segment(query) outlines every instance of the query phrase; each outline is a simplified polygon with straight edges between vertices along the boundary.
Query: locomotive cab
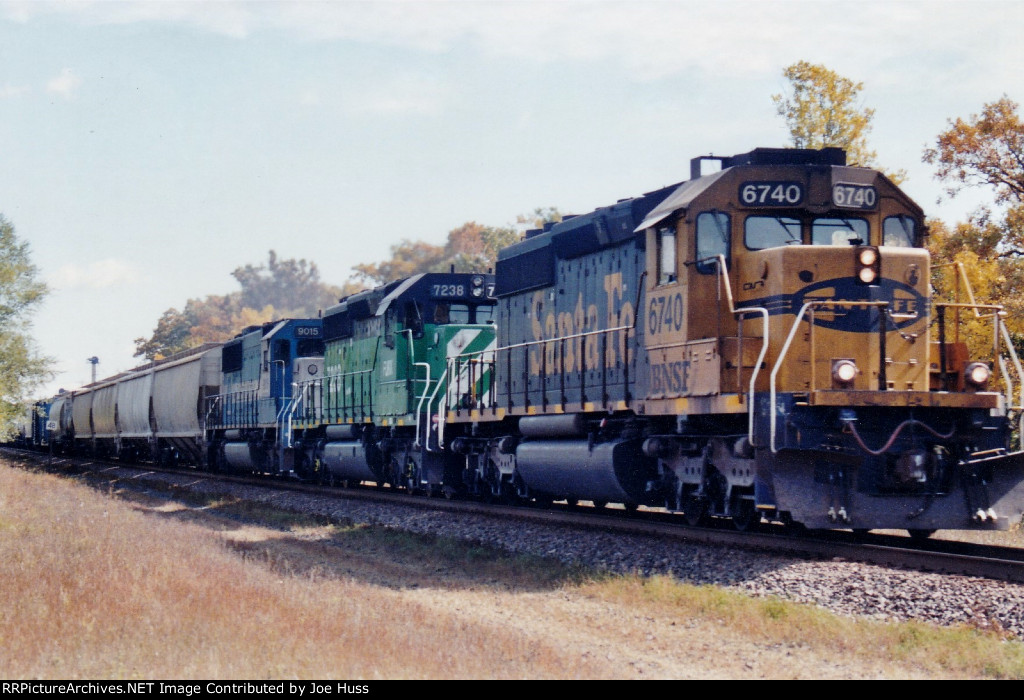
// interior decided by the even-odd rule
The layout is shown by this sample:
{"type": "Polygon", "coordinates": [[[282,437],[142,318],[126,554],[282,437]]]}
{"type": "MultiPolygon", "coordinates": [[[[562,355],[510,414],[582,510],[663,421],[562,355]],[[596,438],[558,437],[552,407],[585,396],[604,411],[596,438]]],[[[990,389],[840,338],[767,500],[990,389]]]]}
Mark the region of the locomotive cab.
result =
{"type": "Polygon", "coordinates": [[[292,435],[292,418],[302,407],[306,395],[292,390],[301,377],[317,376],[322,372],[323,354],[323,325],[321,319],[286,319],[248,328],[223,346],[221,353],[221,393],[208,399],[207,428],[211,467],[237,470],[289,474],[295,469],[292,435]]]}
{"type": "Polygon", "coordinates": [[[439,442],[444,426],[436,415],[441,403],[456,404],[467,410],[480,410],[492,396],[490,375],[477,363],[467,363],[449,372],[449,358],[467,352],[486,352],[495,342],[493,274],[424,273],[348,297],[324,312],[325,346],[324,377],[301,384],[298,390],[317,399],[305,403],[316,409],[296,416],[306,476],[330,483],[370,481],[403,486],[409,490],[434,489],[456,482],[439,442]]]}
{"type": "MultiPolygon", "coordinates": [[[[702,448],[687,450],[680,439],[653,439],[648,450],[669,473],[668,503],[681,510],[703,508],[742,520],[781,513],[816,528],[870,522],[923,530],[951,519],[956,500],[935,498],[957,490],[954,465],[970,462],[973,455],[1005,453],[1008,436],[1005,400],[991,374],[1011,348],[1007,344],[983,357],[969,358],[951,317],[972,312],[991,321],[994,337],[999,338],[999,309],[975,304],[942,304],[932,301],[930,258],[922,246],[923,212],[878,171],[846,166],[843,151],[758,150],[723,160],[721,172],[690,180],[655,208],[637,230],[647,230],[646,346],[651,361],[646,414],[686,414],[687,419],[746,414],[746,420],[732,422],[736,435],[713,438],[702,448]],[[887,497],[923,499],[900,503],[887,497]]],[[[964,478],[962,522],[991,526],[1003,513],[1019,512],[1018,468],[1005,461],[1002,479],[990,470],[964,478]]]]}

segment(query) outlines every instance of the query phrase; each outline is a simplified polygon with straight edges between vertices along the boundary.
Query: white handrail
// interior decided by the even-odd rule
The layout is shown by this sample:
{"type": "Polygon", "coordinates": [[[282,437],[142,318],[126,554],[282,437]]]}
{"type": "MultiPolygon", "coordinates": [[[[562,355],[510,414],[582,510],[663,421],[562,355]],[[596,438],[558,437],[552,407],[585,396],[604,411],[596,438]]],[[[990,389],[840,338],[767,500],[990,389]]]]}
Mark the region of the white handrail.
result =
{"type": "MultiPolygon", "coordinates": [[[[754,433],[754,394],[756,380],[768,349],[769,339],[769,311],[764,307],[744,307],[739,309],[735,309],[732,291],[728,281],[728,269],[724,254],[719,254],[717,258],[719,265],[719,283],[724,283],[725,290],[730,312],[735,315],[755,312],[761,314],[763,319],[762,346],[749,382],[748,397],[748,440],[751,446],[755,446],[754,433]]],[[[736,359],[742,371],[742,356],[736,359]]]]}
{"type": "MultiPolygon", "coordinates": [[[[770,376],[769,396],[770,400],[770,440],[769,445],[773,454],[778,452],[775,442],[777,426],[776,389],[777,375],[780,369],[801,321],[807,310],[813,306],[844,305],[885,307],[890,302],[882,301],[873,302],[860,300],[856,301],[832,300],[814,300],[805,303],[798,312],[777,359],[770,376]]],[[[811,358],[812,364],[815,358],[811,358]]]]}
{"type": "MultiPolygon", "coordinates": [[[[414,446],[419,448],[421,444],[419,435],[420,423],[420,418],[424,399],[425,399],[430,388],[431,372],[430,364],[426,362],[414,363],[416,367],[421,366],[425,368],[426,372],[425,384],[423,392],[419,399],[416,410],[415,421],[415,436],[414,446]]],[[[429,449],[429,432],[425,431],[425,443],[429,449]]],[[[429,402],[428,404],[428,412],[429,410],[429,402]]]]}

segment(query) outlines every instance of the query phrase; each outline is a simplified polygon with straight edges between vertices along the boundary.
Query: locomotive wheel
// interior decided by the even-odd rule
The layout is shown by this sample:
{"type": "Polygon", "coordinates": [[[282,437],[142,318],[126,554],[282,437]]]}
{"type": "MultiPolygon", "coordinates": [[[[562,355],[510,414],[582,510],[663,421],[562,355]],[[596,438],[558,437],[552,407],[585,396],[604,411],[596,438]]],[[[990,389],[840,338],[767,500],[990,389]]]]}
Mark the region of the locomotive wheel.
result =
{"type": "Polygon", "coordinates": [[[337,485],[336,479],[332,472],[328,468],[324,467],[321,472],[321,477],[320,481],[323,486],[333,487],[337,485]]]}
{"type": "Polygon", "coordinates": [[[691,526],[697,526],[703,523],[707,512],[706,505],[703,500],[698,497],[690,496],[683,501],[683,513],[685,521],[691,526]]]}
{"type": "Polygon", "coordinates": [[[915,541],[922,541],[926,540],[937,531],[934,529],[907,529],[908,533],[911,539],[915,541]]]}
{"type": "Polygon", "coordinates": [[[741,532],[749,532],[756,531],[759,527],[761,523],[761,517],[759,512],[755,508],[753,502],[744,499],[740,504],[738,511],[731,519],[735,529],[741,532]]]}

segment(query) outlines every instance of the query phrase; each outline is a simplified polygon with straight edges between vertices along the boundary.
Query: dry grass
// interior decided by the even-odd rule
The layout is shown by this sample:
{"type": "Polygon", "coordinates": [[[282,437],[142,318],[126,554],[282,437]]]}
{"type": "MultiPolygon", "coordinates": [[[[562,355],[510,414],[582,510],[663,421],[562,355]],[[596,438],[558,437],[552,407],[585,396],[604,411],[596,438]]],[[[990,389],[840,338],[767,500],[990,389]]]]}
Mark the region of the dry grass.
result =
{"type": "Polygon", "coordinates": [[[610,673],[599,664],[583,664],[514,631],[481,626],[401,600],[397,592],[317,568],[316,545],[305,559],[275,554],[275,549],[255,546],[262,535],[247,539],[244,527],[227,547],[220,534],[174,517],[156,518],[133,510],[131,506],[51,475],[0,468],[0,638],[0,668],[5,678],[448,678],[601,677],[610,673]],[[488,658],[501,661],[482,668],[479,661],[483,649],[488,658]]]}
{"type": "Polygon", "coordinates": [[[942,628],[915,622],[894,624],[840,617],[812,606],[792,603],[774,598],[752,598],[716,587],[685,585],[665,576],[645,577],[611,577],[583,585],[582,591],[600,600],[642,606],[650,615],[683,621],[695,619],[710,620],[741,634],[748,640],[816,650],[820,654],[847,658],[885,659],[895,668],[903,667],[915,669],[927,675],[978,678],[1007,678],[1024,679],[1024,644],[1006,639],[1000,632],[966,626],[942,628]]]}
{"type": "Polygon", "coordinates": [[[941,629],[919,624],[885,624],[843,619],[810,606],[743,596],[715,588],[687,586],[667,578],[600,576],[535,557],[513,556],[463,542],[359,526],[345,526],[232,498],[180,494],[167,498],[106,484],[117,498],[52,475],[0,467],[0,675],[6,678],[460,678],[921,677],[1024,678],[1024,645],[973,628],[941,629]]]}

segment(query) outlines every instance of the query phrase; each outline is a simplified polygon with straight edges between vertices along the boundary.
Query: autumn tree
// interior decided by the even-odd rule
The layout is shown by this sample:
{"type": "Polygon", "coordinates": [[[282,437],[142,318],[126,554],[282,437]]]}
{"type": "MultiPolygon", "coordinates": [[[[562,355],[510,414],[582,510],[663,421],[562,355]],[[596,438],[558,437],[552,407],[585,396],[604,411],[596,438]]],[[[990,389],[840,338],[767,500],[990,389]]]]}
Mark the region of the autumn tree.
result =
{"type": "Polygon", "coordinates": [[[557,207],[536,207],[534,211],[528,214],[522,214],[518,216],[516,222],[521,225],[528,225],[534,228],[539,229],[543,228],[547,223],[557,223],[563,221],[563,216],[557,207]]]}
{"type": "Polygon", "coordinates": [[[404,240],[398,244],[391,246],[391,259],[377,263],[356,265],[353,269],[357,277],[374,286],[381,285],[419,273],[448,271],[454,267],[456,272],[475,272],[493,269],[499,251],[519,239],[515,229],[483,226],[474,222],[468,222],[449,232],[446,244],[441,246],[419,241],[404,240]]]}
{"type": "MultiPolygon", "coordinates": [[[[819,149],[827,147],[840,147],[846,151],[848,163],[853,166],[875,167],[876,152],[869,148],[868,139],[875,110],[861,107],[859,103],[864,84],[844,77],[822,65],[801,61],[788,66],[782,73],[790,84],[790,95],[778,94],[771,96],[778,114],[784,118],[790,133],[792,146],[798,148],[819,149]]],[[[904,170],[886,175],[897,184],[907,177],[904,170]]]]}
{"type": "MultiPolygon", "coordinates": [[[[936,178],[944,182],[949,196],[955,196],[966,188],[984,188],[993,192],[993,206],[984,206],[973,213],[967,220],[951,228],[941,223],[932,223],[930,245],[939,271],[944,263],[960,263],[971,281],[978,303],[1002,303],[1007,309],[1007,326],[1019,347],[1024,339],[1024,126],[1018,114],[1018,105],[1006,96],[984,106],[981,113],[949,121],[947,129],[938,135],[934,146],[925,149],[923,161],[936,166],[936,178]]],[[[947,297],[953,297],[953,280],[944,272],[933,279],[938,292],[947,297]]]]}
{"type": "Polygon", "coordinates": [[[274,251],[270,250],[266,265],[246,265],[233,270],[232,275],[241,287],[239,302],[242,308],[261,309],[268,305],[273,307],[284,316],[299,316],[315,314],[316,310],[332,305],[343,292],[342,288],[321,283],[317,265],[304,259],[279,259],[274,251]]]}
{"type": "Polygon", "coordinates": [[[23,403],[32,391],[51,375],[49,367],[52,360],[39,354],[29,333],[31,326],[31,314],[39,305],[48,291],[46,285],[38,279],[38,269],[31,263],[29,245],[17,237],[14,226],[0,214],[0,432],[9,437],[13,429],[13,421],[23,415],[23,403]]]}
{"type": "Polygon", "coordinates": [[[321,283],[317,266],[302,259],[280,259],[272,249],[265,265],[247,265],[235,269],[232,274],[242,289],[226,295],[210,295],[202,299],[189,299],[182,311],[172,308],[163,313],[150,338],[137,338],[135,356],[157,359],[209,342],[224,342],[246,327],[285,317],[310,317],[337,302],[340,297],[362,288],[352,282],[340,287],[321,283]]]}
{"type": "Polygon", "coordinates": [[[1024,125],[1017,113],[1018,105],[1005,96],[999,100],[985,105],[981,113],[973,115],[966,121],[962,119],[950,120],[948,129],[937,136],[935,147],[924,150],[924,162],[937,166],[936,177],[944,182],[949,195],[954,196],[965,188],[978,187],[991,189],[994,195],[994,203],[1003,207],[997,221],[990,206],[974,214],[972,219],[981,229],[993,224],[999,239],[991,249],[991,254],[1006,258],[1024,258],[1024,125]]]}

